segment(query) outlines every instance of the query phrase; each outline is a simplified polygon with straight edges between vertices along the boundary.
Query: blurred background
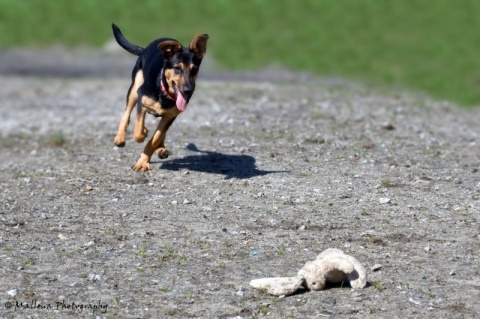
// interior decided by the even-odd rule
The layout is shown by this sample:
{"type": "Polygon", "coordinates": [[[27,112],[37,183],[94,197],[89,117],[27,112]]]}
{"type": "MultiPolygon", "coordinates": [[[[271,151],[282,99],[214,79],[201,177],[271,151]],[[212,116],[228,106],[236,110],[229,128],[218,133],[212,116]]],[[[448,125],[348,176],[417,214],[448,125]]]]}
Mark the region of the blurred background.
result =
{"type": "Polygon", "coordinates": [[[131,42],[144,46],[157,37],[171,36],[186,45],[196,33],[209,33],[208,55],[216,67],[226,70],[255,70],[277,65],[286,69],[310,73],[323,77],[338,77],[380,86],[391,85],[426,93],[436,98],[453,101],[465,106],[480,106],[480,1],[476,0],[286,0],[207,0],[203,1],[129,0],[83,0],[79,1],[57,0],[0,0],[0,55],[14,52],[19,56],[26,48],[43,51],[52,48],[107,50],[112,44],[111,22],[115,22],[131,42]]]}

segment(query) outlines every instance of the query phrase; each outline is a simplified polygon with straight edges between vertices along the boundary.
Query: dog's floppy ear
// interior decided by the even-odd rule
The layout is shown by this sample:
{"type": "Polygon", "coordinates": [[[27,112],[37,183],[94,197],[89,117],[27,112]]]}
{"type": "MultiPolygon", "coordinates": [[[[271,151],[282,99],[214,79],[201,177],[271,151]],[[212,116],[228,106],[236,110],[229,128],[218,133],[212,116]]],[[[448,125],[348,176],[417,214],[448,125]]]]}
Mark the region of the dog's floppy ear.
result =
{"type": "Polygon", "coordinates": [[[181,51],[182,47],[180,43],[174,40],[166,40],[158,44],[158,48],[163,54],[166,59],[168,59],[180,51],[181,51]]]}
{"type": "Polygon", "coordinates": [[[192,40],[189,47],[191,52],[193,52],[199,59],[203,59],[206,53],[207,41],[210,37],[206,34],[201,34],[203,35],[196,35],[192,40]]]}

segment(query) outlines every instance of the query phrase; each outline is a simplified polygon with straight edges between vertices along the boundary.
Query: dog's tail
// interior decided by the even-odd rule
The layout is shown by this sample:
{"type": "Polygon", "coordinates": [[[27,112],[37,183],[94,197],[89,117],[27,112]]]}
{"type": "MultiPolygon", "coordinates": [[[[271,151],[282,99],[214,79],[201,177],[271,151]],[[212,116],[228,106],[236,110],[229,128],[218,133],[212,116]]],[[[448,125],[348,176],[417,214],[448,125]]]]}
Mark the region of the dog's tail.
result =
{"type": "Polygon", "coordinates": [[[127,51],[135,55],[139,56],[144,50],[144,48],[140,47],[129,42],[123,35],[119,28],[113,23],[112,22],[112,27],[114,36],[118,44],[127,51]]]}

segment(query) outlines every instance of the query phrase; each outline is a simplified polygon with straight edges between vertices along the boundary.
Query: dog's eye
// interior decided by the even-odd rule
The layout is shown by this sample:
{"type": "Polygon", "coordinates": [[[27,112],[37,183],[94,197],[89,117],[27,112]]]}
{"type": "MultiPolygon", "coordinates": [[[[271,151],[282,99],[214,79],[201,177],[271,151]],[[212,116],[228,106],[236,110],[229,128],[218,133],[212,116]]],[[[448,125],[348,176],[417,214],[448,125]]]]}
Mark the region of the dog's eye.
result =
{"type": "Polygon", "coordinates": [[[176,73],[180,73],[182,71],[181,67],[177,66],[174,66],[173,69],[176,73]]]}
{"type": "Polygon", "coordinates": [[[190,75],[195,76],[197,74],[198,70],[198,68],[194,68],[196,67],[192,68],[191,67],[190,74],[190,75]]]}

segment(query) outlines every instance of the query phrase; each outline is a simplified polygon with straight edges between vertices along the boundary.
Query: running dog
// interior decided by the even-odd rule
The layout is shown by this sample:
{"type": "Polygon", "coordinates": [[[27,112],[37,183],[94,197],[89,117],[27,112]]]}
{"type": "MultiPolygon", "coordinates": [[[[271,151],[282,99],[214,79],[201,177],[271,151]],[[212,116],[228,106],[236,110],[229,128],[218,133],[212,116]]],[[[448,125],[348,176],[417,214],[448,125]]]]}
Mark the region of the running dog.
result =
{"type": "Polygon", "coordinates": [[[164,143],[167,131],[177,116],[185,110],[194,92],[196,80],[202,60],[206,53],[206,47],[208,38],[207,34],[198,35],[193,38],[188,48],[183,46],[176,40],[169,38],[161,38],[153,41],[145,48],[129,43],[116,25],[112,24],[113,34],[118,44],[127,51],[139,57],[132,71],[132,82],[127,94],[126,108],[120,121],[118,132],[113,143],[118,147],[124,147],[126,140],[126,133],[130,120],[130,116],[136,104],[137,109],[133,137],[136,142],[143,143],[149,132],[145,126],[145,115],[149,113],[161,119],[152,137],[145,146],[143,152],[137,162],[132,168],[136,171],[150,170],[150,159],[155,151],[161,159],[167,158],[169,154],[164,143]]]}

